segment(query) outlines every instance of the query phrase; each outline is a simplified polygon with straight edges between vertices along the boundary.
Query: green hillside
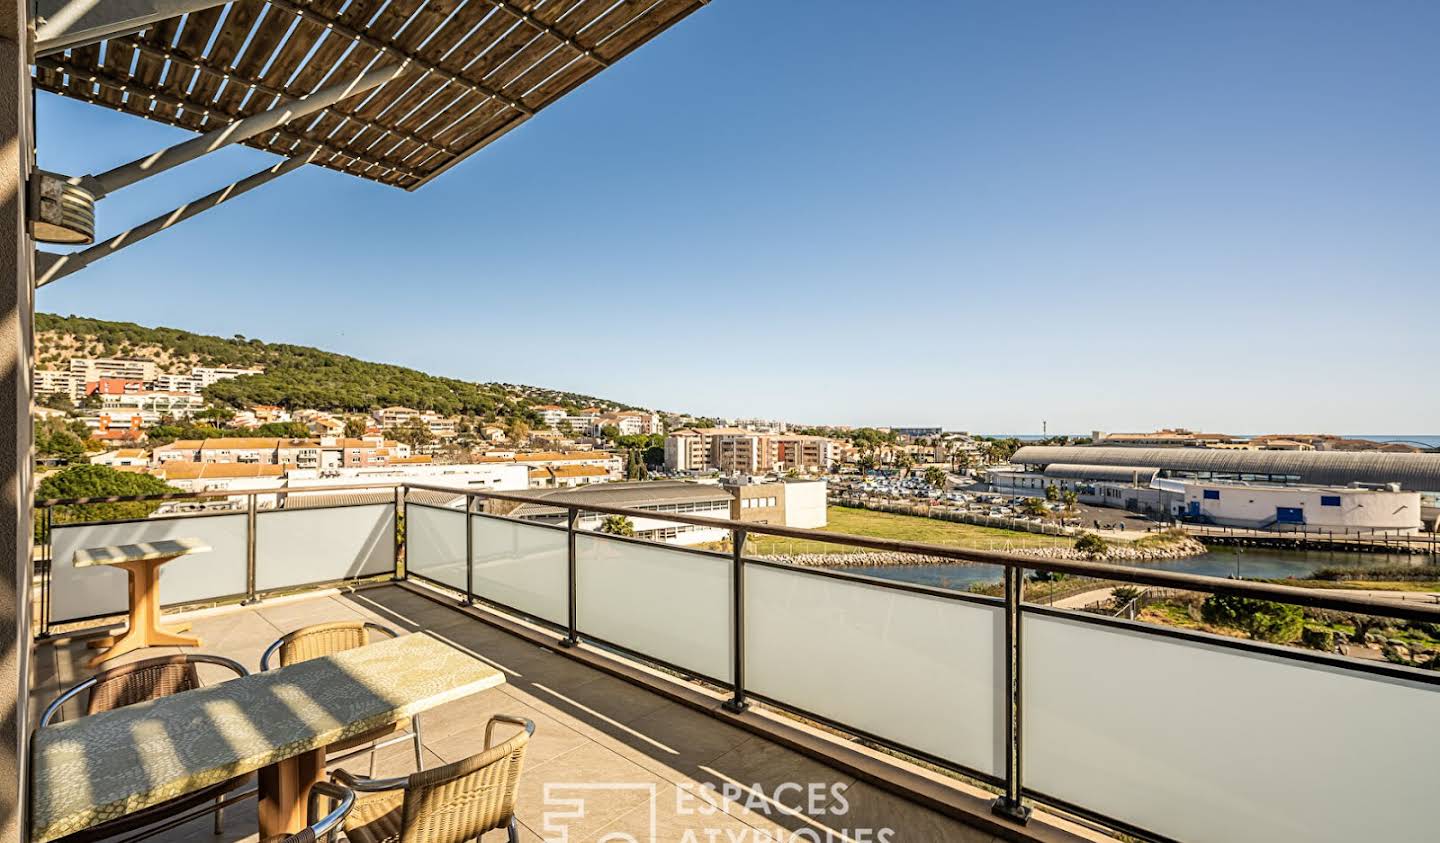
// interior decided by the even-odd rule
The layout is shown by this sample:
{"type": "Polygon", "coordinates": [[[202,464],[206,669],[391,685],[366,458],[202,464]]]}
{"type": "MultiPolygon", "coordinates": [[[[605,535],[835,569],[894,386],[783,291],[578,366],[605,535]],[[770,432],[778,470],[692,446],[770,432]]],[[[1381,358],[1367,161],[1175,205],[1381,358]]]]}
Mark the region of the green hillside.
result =
{"type": "Polygon", "coordinates": [[[475,383],[432,375],[399,366],[370,362],[305,346],[269,343],[240,336],[225,338],[201,335],[173,328],[152,328],[130,323],[36,313],[36,366],[47,369],[64,367],[70,358],[109,356],[156,360],[164,371],[185,372],[192,366],[227,366],[265,368],[265,374],[225,380],[206,389],[207,398],[238,407],[256,403],[342,412],[364,412],[387,406],[406,406],[450,415],[461,414],[492,418],[524,415],[531,406],[550,403],[566,406],[627,406],[589,396],[534,387],[497,383],[475,383]]]}

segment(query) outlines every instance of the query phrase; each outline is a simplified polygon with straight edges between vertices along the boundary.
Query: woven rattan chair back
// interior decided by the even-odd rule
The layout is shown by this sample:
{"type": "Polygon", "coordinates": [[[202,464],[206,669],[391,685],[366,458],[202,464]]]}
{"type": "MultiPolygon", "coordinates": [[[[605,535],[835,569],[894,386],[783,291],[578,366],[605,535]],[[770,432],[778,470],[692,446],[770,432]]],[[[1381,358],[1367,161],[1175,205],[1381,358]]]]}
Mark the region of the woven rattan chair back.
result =
{"type": "Polygon", "coordinates": [[[184,655],[172,655],[143,660],[105,670],[95,677],[96,684],[90,690],[86,714],[94,714],[160,698],[200,687],[200,683],[195,663],[184,655]]]}
{"type": "Polygon", "coordinates": [[[514,815],[516,792],[530,735],[523,731],[505,742],[461,761],[411,774],[404,795],[401,843],[462,843],[477,839],[488,831],[507,827],[514,815]]]}
{"type": "Polygon", "coordinates": [[[365,646],[377,633],[386,637],[395,637],[393,631],[375,624],[357,621],[325,623],[303,628],[290,633],[283,637],[278,644],[276,655],[281,667],[365,646]]]}

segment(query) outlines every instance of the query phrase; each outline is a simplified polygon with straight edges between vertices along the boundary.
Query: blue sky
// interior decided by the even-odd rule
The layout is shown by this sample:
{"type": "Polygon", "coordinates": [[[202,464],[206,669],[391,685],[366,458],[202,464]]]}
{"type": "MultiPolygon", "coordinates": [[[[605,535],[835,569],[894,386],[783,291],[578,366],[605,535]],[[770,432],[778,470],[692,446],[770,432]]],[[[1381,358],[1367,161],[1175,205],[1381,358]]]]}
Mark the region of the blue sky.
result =
{"type": "MultiPolygon", "coordinates": [[[[838,0],[718,0],[417,194],[309,167],[40,291],[38,309],[294,342],[457,377],[548,385],[666,409],[832,423],[934,425],[981,431],[1116,431],[1174,425],[1237,431],[1435,432],[1440,399],[1429,383],[1435,332],[1431,299],[1440,277],[1440,5],[1426,0],[1247,2],[842,2],[838,0]]],[[[66,173],[97,172],[188,136],[159,124],[40,94],[40,165],[66,173]]],[[[231,148],[103,200],[98,213],[103,237],[274,162],[259,151],[231,148]]]]}

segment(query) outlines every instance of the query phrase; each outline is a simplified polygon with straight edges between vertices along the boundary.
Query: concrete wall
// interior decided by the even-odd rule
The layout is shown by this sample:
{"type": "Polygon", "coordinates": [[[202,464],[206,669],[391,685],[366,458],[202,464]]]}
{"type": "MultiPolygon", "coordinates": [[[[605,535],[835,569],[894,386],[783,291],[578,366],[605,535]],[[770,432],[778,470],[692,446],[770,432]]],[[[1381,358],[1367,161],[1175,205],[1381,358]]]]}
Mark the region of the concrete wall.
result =
{"type": "Polygon", "coordinates": [[[813,481],[790,481],[785,483],[785,527],[820,528],[826,526],[828,522],[827,511],[826,482],[822,480],[813,481]]]}
{"type": "Polygon", "coordinates": [[[1269,487],[1216,483],[1185,483],[1184,511],[1188,516],[1196,512],[1212,523],[1235,527],[1293,529],[1301,525],[1277,522],[1277,507],[1302,509],[1305,528],[1324,530],[1392,530],[1415,531],[1421,528],[1421,505],[1419,492],[1312,487],[1269,487]],[[1326,505],[1322,499],[1339,500],[1338,505],[1326,505]],[[1207,490],[1218,497],[1205,497],[1207,490]]]}

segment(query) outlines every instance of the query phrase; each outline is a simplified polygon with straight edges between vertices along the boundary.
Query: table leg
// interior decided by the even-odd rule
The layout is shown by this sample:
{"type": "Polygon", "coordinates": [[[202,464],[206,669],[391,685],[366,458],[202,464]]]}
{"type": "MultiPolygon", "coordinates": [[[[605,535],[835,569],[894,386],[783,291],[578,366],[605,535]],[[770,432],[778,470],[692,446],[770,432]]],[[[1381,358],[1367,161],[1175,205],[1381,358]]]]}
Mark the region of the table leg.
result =
{"type": "Polygon", "coordinates": [[[158,566],[168,560],[162,559],[126,563],[116,566],[126,569],[129,579],[129,619],[127,629],[110,643],[109,649],[92,657],[87,663],[87,667],[93,668],[103,662],[142,648],[153,646],[199,646],[201,642],[198,638],[176,634],[179,630],[166,629],[157,625],[160,617],[158,579],[158,566]]]}
{"type": "Polygon", "coordinates": [[[308,826],[307,812],[310,789],[314,784],[323,780],[325,775],[325,751],[323,747],[259,769],[258,777],[258,827],[260,841],[295,833],[308,826]]]}

